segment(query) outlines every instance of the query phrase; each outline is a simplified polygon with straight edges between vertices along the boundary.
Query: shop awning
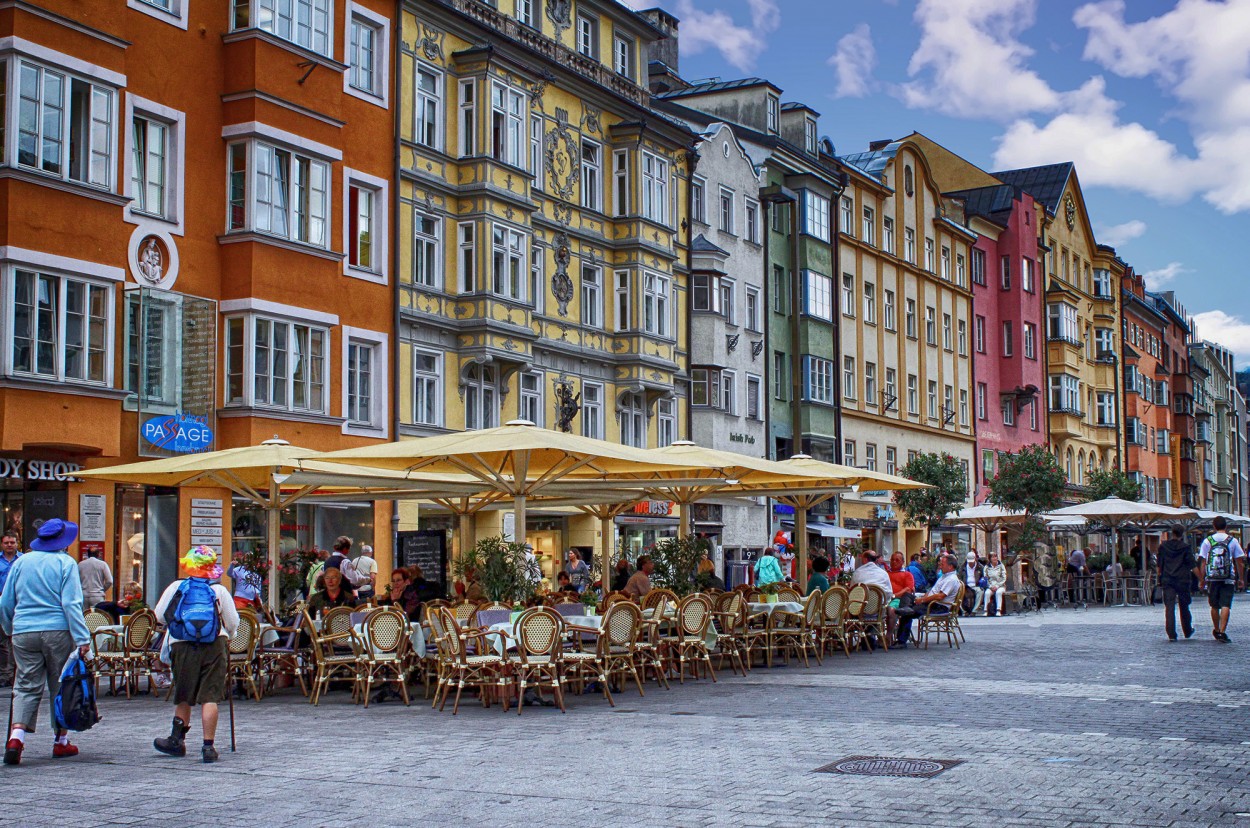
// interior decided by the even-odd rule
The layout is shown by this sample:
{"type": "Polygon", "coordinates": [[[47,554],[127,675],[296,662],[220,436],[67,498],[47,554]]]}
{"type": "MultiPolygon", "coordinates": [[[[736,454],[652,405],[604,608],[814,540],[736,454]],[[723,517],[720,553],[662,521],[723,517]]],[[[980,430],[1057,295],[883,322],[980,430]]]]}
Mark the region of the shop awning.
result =
{"type": "MultiPolygon", "coordinates": [[[[808,522],[807,527],[809,533],[816,534],[825,537],[848,539],[857,539],[861,538],[861,533],[856,530],[846,529],[832,524],[817,522],[808,522]]],[[[781,526],[793,528],[794,524],[793,521],[783,521],[781,526]]]]}

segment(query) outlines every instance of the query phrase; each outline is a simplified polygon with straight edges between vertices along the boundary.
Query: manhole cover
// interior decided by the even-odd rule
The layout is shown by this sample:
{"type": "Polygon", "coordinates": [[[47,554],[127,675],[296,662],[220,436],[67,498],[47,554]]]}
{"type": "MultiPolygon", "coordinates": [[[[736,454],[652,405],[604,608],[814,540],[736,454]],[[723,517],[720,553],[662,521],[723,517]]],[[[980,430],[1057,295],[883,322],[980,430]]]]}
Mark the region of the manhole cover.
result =
{"type": "Polygon", "coordinates": [[[865,756],[851,756],[830,764],[817,768],[815,772],[857,775],[920,778],[932,778],[946,770],[961,764],[963,760],[907,758],[896,758],[865,756]]]}

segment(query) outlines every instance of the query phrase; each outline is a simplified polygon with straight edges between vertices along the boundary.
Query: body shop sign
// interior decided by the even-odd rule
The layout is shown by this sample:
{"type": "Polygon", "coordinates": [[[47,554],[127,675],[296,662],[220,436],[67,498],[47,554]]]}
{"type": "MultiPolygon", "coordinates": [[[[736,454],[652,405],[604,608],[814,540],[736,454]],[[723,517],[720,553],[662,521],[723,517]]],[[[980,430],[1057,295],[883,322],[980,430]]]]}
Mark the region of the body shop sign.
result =
{"type": "Polygon", "coordinates": [[[201,452],[210,449],[213,441],[213,433],[205,418],[187,414],[181,413],[172,415],[154,417],[142,422],[142,436],[151,445],[169,452],[181,454],[201,452]]]}

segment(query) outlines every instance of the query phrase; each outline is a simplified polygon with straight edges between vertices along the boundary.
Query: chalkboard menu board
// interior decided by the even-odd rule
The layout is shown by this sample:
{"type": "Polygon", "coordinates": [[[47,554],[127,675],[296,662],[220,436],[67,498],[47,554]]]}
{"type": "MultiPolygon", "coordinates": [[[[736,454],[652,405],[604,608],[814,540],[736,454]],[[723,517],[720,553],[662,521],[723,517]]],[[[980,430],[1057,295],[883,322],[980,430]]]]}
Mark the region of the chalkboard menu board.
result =
{"type": "Polygon", "coordinates": [[[426,580],[439,586],[441,594],[446,594],[448,585],[446,540],[446,533],[438,529],[428,531],[407,531],[398,533],[399,557],[402,567],[420,566],[426,580]]]}

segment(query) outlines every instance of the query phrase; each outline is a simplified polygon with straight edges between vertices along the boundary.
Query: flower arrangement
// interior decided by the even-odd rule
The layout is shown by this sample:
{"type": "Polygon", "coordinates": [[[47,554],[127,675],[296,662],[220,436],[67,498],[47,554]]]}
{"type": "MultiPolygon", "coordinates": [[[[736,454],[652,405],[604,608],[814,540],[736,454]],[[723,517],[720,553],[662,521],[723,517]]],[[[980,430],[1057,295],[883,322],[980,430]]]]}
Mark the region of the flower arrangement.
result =
{"type": "Polygon", "coordinates": [[[782,582],[772,582],[770,583],[759,586],[759,592],[764,595],[777,595],[779,592],[779,588],[782,584],[782,582]]]}
{"type": "Polygon", "coordinates": [[[599,601],[598,597],[593,588],[587,588],[580,596],[580,601],[584,607],[593,608],[598,607],[599,601]]]}
{"type": "Polygon", "coordinates": [[[842,586],[848,586],[852,583],[853,572],[844,569],[841,566],[829,571],[828,576],[832,584],[842,586]]]}
{"type": "MultiPolygon", "coordinates": [[[[315,547],[305,549],[286,550],[280,553],[278,564],[279,582],[279,594],[285,598],[300,592],[304,587],[309,573],[313,568],[326,560],[328,553],[315,547]]],[[[262,584],[262,592],[267,592],[269,573],[269,557],[263,549],[236,550],[233,554],[233,562],[259,577],[262,584]]]]}

